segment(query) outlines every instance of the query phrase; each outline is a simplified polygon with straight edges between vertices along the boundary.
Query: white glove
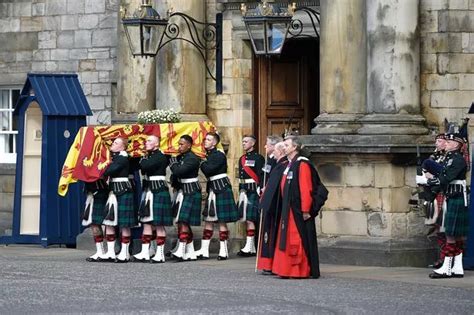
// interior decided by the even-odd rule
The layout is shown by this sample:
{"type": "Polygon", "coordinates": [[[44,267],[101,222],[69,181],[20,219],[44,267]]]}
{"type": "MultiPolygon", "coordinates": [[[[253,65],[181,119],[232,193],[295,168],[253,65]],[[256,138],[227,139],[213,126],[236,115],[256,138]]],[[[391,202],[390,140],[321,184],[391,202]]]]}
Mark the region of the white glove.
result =
{"type": "Polygon", "coordinates": [[[427,183],[427,178],[423,175],[416,175],[416,184],[419,185],[426,185],[427,183]]]}

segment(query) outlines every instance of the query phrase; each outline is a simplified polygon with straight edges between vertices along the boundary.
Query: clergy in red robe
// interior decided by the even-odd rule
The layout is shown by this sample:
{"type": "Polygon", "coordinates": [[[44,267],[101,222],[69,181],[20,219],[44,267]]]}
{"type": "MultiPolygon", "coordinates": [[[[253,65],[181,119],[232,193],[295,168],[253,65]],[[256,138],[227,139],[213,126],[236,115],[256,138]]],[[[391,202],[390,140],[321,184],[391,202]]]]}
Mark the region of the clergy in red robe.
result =
{"type": "Polygon", "coordinates": [[[315,219],[321,206],[327,198],[327,191],[321,182],[314,166],[308,159],[299,155],[302,144],[296,136],[290,136],[285,139],[285,149],[289,162],[280,181],[280,186],[282,197],[282,206],[278,229],[276,245],[271,272],[283,278],[319,278],[320,274],[317,241],[315,225],[315,219]]]}
{"type": "Polygon", "coordinates": [[[263,212],[262,228],[260,232],[258,251],[257,269],[262,270],[264,275],[272,275],[272,270],[273,258],[280,215],[281,205],[281,198],[280,181],[283,173],[288,163],[284,149],[284,143],[282,141],[275,144],[273,154],[276,160],[276,164],[272,168],[269,173],[268,180],[263,192],[260,202],[261,211],[263,212]]]}

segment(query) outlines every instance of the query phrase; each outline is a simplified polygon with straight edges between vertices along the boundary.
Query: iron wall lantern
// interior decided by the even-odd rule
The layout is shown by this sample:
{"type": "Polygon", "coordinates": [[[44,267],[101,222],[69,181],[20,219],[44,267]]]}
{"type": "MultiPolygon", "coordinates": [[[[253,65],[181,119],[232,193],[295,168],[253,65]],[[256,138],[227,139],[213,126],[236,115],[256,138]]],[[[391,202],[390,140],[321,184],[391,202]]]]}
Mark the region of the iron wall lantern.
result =
{"type": "Polygon", "coordinates": [[[216,23],[207,23],[198,21],[190,16],[180,12],[168,13],[166,18],[161,18],[159,14],[153,8],[149,0],[142,0],[141,6],[134,12],[132,16],[126,16],[126,11],[121,7],[121,17],[125,32],[133,57],[155,57],[160,50],[167,44],[176,40],[182,40],[194,46],[198,51],[205,64],[206,70],[212,79],[216,81],[216,90],[217,94],[222,94],[222,13],[216,14],[216,23]],[[210,50],[215,50],[216,61],[215,72],[213,73],[208,64],[207,55],[210,50]],[[185,29],[181,31],[176,19],[180,19],[184,20],[185,29]]]}
{"type": "Polygon", "coordinates": [[[319,33],[316,25],[320,23],[319,12],[307,7],[301,7],[297,8],[296,3],[290,3],[286,9],[277,4],[273,4],[263,0],[252,10],[248,10],[247,5],[242,2],[241,7],[242,19],[246,27],[254,52],[258,56],[265,56],[280,55],[287,39],[298,37],[319,37],[319,33]],[[300,19],[295,19],[294,16],[297,11],[305,12],[309,16],[314,32],[309,34],[303,32],[304,24],[300,19]]]}

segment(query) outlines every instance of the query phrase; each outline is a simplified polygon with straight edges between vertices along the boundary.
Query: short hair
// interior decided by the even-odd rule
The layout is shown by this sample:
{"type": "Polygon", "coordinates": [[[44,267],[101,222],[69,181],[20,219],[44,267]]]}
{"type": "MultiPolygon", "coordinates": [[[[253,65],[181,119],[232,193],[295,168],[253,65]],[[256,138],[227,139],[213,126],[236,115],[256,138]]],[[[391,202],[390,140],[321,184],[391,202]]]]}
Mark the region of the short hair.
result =
{"type": "Polygon", "coordinates": [[[256,136],[252,134],[246,134],[248,135],[244,135],[243,138],[250,138],[254,140],[256,143],[257,139],[256,136]]]}
{"type": "Polygon", "coordinates": [[[125,149],[127,149],[128,145],[128,138],[122,137],[118,137],[115,139],[120,139],[122,143],[123,144],[125,149]]]}
{"type": "Polygon", "coordinates": [[[208,135],[211,136],[215,139],[217,144],[220,142],[220,137],[217,133],[213,132],[208,132],[206,136],[208,135]]]}
{"type": "Polygon", "coordinates": [[[284,151],[284,143],[281,141],[280,141],[276,143],[274,148],[279,151],[282,152],[284,151]]]}
{"type": "Polygon", "coordinates": [[[267,136],[267,140],[269,140],[271,145],[276,145],[277,143],[282,141],[283,140],[280,136],[270,135],[271,136],[267,136]]]}
{"type": "Polygon", "coordinates": [[[300,138],[299,137],[294,135],[286,136],[284,140],[291,140],[294,145],[296,145],[296,148],[297,152],[300,152],[303,146],[303,143],[302,143],[300,138]]]}
{"type": "Polygon", "coordinates": [[[150,137],[156,138],[159,143],[160,141],[160,137],[155,135],[148,135],[147,139],[148,138],[152,138],[150,137]]]}
{"type": "Polygon", "coordinates": [[[193,144],[193,140],[191,136],[184,134],[186,135],[183,135],[179,138],[185,140],[187,142],[192,145],[193,144]]]}

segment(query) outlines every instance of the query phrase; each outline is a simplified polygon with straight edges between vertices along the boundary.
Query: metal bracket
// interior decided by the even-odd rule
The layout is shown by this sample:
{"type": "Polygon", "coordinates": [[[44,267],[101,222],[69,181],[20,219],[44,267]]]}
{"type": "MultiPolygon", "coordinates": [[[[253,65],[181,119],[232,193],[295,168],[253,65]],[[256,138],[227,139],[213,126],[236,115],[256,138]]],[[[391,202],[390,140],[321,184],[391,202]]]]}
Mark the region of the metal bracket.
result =
{"type": "Polygon", "coordinates": [[[173,41],[178,40],[182,40],[194,46],[198,51],[205,64],[206,70],[212,79],[216,81],[216,94],[222,94],[222,13],[216,14],[216,23],[207,23],[198,21],[190,16],[180,12],[176,12],[169,15],[169,21],[164,33],[163,38],[158,48],[157,52],[161,50],[164,46],[173,41]],[[208,51],[216,50],[216,62],[215,73],[212,72],[208,64],[208,51]],[[186,25],[185,30],[181,30],[177,22],[172,22],[173,17],[182,19],[186,25]]]}
{"type": "Polygon", "coordinates": [[[315,36],[307,34],[303,34],[304,27],[304,23],[300,19],[296,19],[293,17],[288,30],[288,34],[291,35],[286,38],[289,39],[300,37],[311,38],[319,38],[320,36],[316,24],[320,25],[320,12],[308,7],[298,7],[295,9],[295,13],[301,11],[307,14],[311,22],[314,32],[315,36]]]}

